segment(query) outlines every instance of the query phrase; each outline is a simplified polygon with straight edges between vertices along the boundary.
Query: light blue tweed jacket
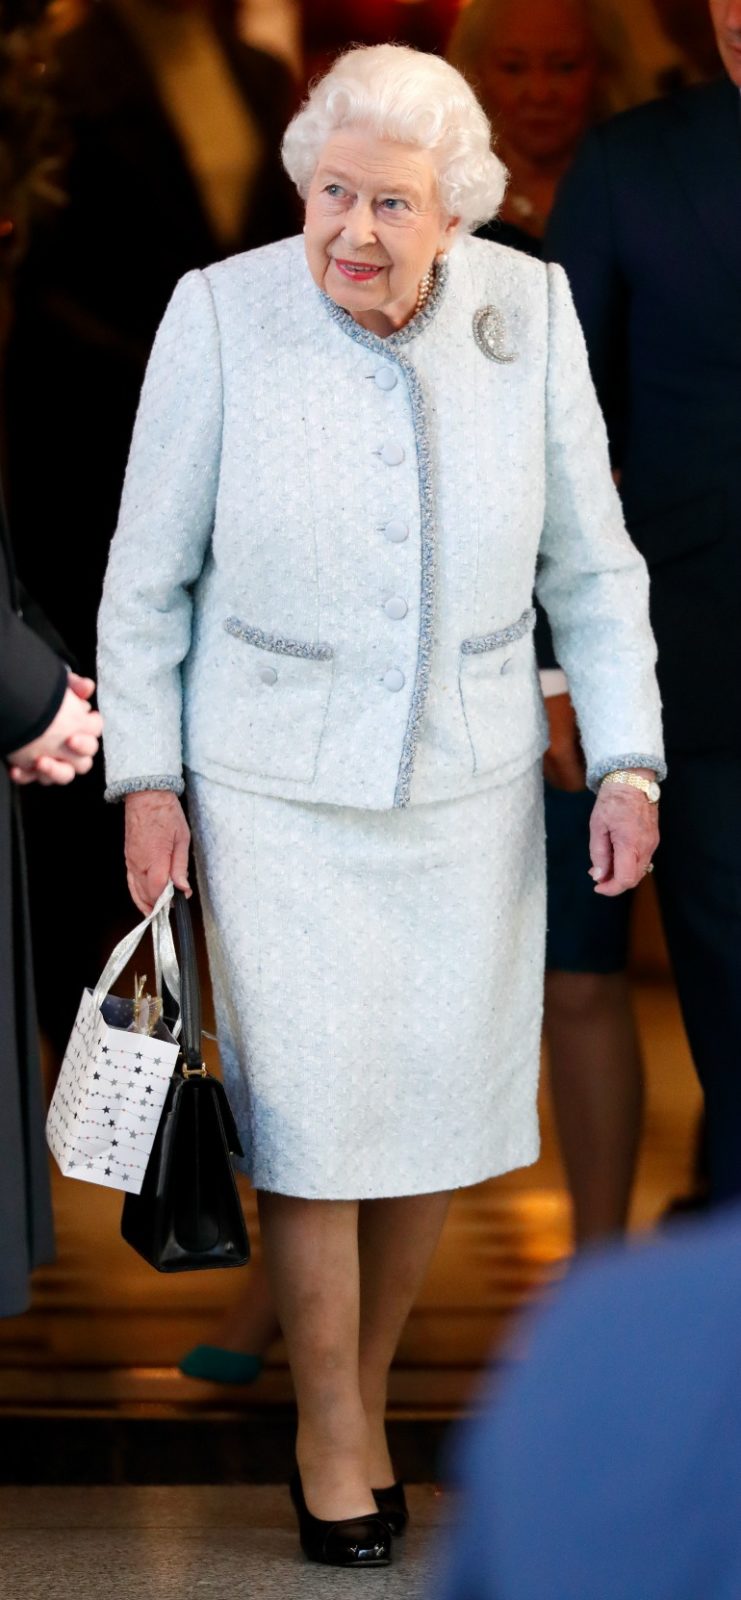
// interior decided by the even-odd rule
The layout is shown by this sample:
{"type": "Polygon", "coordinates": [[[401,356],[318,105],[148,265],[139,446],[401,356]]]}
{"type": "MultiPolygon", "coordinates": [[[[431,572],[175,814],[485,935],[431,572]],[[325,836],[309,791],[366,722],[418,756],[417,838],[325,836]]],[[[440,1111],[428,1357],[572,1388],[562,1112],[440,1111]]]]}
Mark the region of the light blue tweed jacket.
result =
{"type": "Polygon", "coordinates": [[[563,271],[494,244],[465,237],[455,245],[423,313],[385,341],[366,332],[312,284],[299,236],[189,274],[179,283],[159,330],[144,384],[100,614],[99,678],[109,799],[140,788],[182,788],[184,767],[231,786],[286,798],[381,810],[460,795],[516,777],[543,753],[546,725],[532,642],[534,586],[550,617],[558,658],[567,672],[593,784],[613,766],[645,765],[663,771],[660,712],[645,566],[625,532],[582,338],[563,271]]]}

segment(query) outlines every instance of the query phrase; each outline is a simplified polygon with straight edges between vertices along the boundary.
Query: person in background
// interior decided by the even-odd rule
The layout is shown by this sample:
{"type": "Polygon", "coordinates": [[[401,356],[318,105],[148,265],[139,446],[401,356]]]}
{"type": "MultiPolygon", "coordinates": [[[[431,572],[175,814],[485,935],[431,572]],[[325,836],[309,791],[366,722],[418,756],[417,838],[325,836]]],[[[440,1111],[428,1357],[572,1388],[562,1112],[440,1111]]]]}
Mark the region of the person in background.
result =
{"type": "MultiPolygon", "coordinates": [[[[94,683],[69,669],[66,646],[18,581],[2,496],[0,492],[0,1014],[3,1020],[3,1048],[0,1057],[0,1237],[0,1316],[18,1315],[28,1306],[30,1272],[53,1255],[53,1233],[44,1131],[44,1109],[33,981],[24,848],[19,789],[67,785],[91,768],[101,732],[101,717],[89,707],[94,683]]],[[[57,200],[55,152],[48,101],[37,75],[37,25],[34,7],[17,6],[8,18],[0,44],[0,101],[3,113],[0,146],[0,335],[5,332],[13,277],[41,214],[57,200]]],[[[65,907],[46,906],[60,945],[65,937],[65,907]]],[[[67,843],[50,825],[53,803],[45,795],[47,828],[55,834],[57,850],[67,843]]]]}
{"type": "MultiPolygon", "coordinates": [[[[94,659],[96,621],[108,545],[146,360],[161,315],[178,277],[233,251],[255,247],[295,230],[295,198],[279,163],[279,139],[297,96],[286,65],[238,38],[235,14],[226,0],[100,0],[82,7],[46,57],[59,148],[67,155],[60,174],[67,201],[38,228],[17,282],[4,385],[8,501],[14,536],[46,611],[63,608],[67,643],[81,661],[94,659]],[[78,555],[71,581],[69,549],[78,555]]],[[[44,1030],[60,1055],[73,1022],[79,991],[130,914],[121,866],[119,821],[104,805],[97,771],[87,785],[59,796],[58,819],[71,846],[61,859],[37,796],[29,796],[27,824],[40,1012],[44,1030]],[[76,890],[76,857],[83,844],[95,854],[96,872],[85,901],[76,890]],[[43,912],[50,892],[67,907],[66,938],[61,945],[43,912]]]]}
{"type": "MultiPolygon", "coordinates": [[[[607,902],[596,896],[584,871],[593,798],[586,788],[583,758],[574,737],[574,716],[565,675],[559,670],[545,613],[539,610],[536,645],[552,740],[545,758],[548,909],[544,1022],[554,1111],[572,1203],[575,1241],[579,1247],[621,1230],[626,1226],[639,1142],[643,1096],[643,1070],[627,975],[630,896],[607,902]]],[[[478,235],[542,257],[544,231],[557,190],[589,126],[638,101],[647,90],[631,57],[628,37],[617,9],[604,0],[473,0],[460,14],[448,55],[471,81],[493,123],[510,180],[501,211],[478,235]]]]}
{"type": "Polygon", "coordinates": [[[457,1436],[451,1474],[462,1492],[460,1509],[441,1560],[444,1575],[429,1589],[429,1600],[735,1600],[741,1592],[741,1404],[738,1376],[741,1365],[741,1211],[737,1205],[710,1218],[675,1227],[673,1238],[607,1254],[577,1267],[526,1335],[528,1356],[494,1375],[477,1419],[457,1436]]]}
{"type": "MultiPolygon", "coordinates": [[[[30,1271],[53,1255],[53,1239],[33,977],[22,822],[17,790],[32,784],[68,786],[77,775],[90,772],[102,729],[101,716],[89,706],[95,683],[69,670],[62,658],[63,646],[22,589],[16,575],[4,509],[0,501],[0,1012],[3,1018],[4,1043],[0,1065],[0,1094],[4,1111],[0,1124],[0,1228],[4,1246],[0,1255],[0,1316],[16,1315],[28,1307],[30,1271]]],[[[64,908],[46,907],[60,940],[64,937],[64,908]]]]}
{"type": "Polygon", "coordinates": [[[705,1099],[710,1198],[721,1203],[741,1194],[741,576],[741,0],[711,0],[710,12],[725,73],[718,81],[633,110],[592,130],[560,188],[546,241],[547,254],[566,266],[589,350],[592,372],[607,422],[629,530],[648,563],[670,768],[655,881],[685,1026],[705,1099]]]}

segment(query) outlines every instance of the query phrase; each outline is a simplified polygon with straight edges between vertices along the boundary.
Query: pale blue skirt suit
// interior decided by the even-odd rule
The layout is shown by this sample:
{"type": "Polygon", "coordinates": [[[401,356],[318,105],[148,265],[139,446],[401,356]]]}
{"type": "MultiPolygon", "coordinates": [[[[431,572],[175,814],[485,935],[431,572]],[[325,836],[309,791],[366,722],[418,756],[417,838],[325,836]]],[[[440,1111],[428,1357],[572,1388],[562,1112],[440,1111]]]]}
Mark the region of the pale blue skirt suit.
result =
{"type": "Polygon", "coordinates": [[[581,336],[563,272],[470,237],[456,243],[424,310],[386,341],[366,332],[312,284],[299,237],[190,274],[179,284],[158,334],[143,391],[101,609],[99,678],[110,799],[144,788],[186,788],[205,918],[223,1068],[256,1187],[329,1200],[421,1193],[473,1183],[534,1160],[545,923],[541,760],[546,727],[532,645],[533,587],[549,612],[559,658],[568,674],[593,784],[613,766],[664,767],[645,567],[624,530],[581,336]]]}

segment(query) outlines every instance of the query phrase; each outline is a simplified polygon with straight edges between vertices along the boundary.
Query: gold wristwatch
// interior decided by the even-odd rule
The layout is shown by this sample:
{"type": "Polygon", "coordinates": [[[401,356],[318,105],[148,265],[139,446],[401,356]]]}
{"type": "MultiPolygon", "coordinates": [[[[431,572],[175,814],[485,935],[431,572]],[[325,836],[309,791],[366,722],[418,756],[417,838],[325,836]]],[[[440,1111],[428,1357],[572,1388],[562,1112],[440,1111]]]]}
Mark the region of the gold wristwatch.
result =
{"type": "Polygon", "coordinates": [[[657,781],[646,778],[630,770],[615,770],[605,775],[602,782],[607,783],[625,784],[638,789],[643,792],[650,803],[654,804],[658,803],[660,796],[660,787],[657,781]]]}

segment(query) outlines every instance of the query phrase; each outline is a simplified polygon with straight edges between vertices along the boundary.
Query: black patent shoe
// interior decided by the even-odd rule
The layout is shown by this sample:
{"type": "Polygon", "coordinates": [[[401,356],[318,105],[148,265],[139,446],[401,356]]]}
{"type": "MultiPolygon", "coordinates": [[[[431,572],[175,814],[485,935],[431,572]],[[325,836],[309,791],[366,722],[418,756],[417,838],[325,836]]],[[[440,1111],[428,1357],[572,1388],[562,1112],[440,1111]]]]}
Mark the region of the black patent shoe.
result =
{"type": "Polygon", "coordinates": [[[387,1522],[380,1515],[327,1521],[314,1517],[306,1505],[300,1475],[297,1471],[291,1479],[289,1487],[292,1501],[297,1514],[301,1547],[306,1557],[312,1562],[339,1567],[357,1569],[385,1567],[390,1564],[392,1557],[391,1533],[387,1522]]]}
{"type": "Polygon", "coordinates": [[[396,1537],[403,1535],[409,1522],[409,1511],[403,1482],[399,1481],[390,1487],[372,1491],[381,1517],[392,1534],[396,1537]]]}

